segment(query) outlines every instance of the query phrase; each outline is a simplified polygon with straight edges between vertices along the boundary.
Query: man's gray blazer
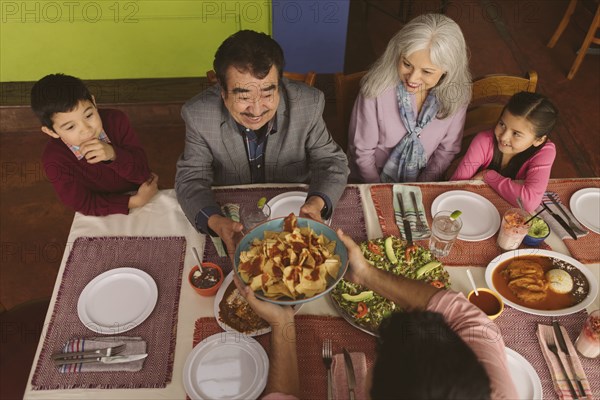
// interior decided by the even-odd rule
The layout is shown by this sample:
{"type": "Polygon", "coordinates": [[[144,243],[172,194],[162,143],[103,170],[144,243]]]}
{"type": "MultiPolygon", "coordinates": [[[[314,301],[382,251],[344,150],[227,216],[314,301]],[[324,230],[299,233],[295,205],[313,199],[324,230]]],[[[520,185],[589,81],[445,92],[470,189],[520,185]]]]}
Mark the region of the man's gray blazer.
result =
{"type": "MultiPolygon", "coordinates": [[[[302,83],[283,78],[279,86],[280,100],[276,115],[277,131],[269,136],[265,151],[265,180],[270,183],[309,183],[309,192],[320,192],[326,194],[335,206],[345,187],[349,171],[345,154],[329,134],[322,116],[324,105],[323,93],[302,83]]],[[[182,116],[186,125],[185,148],[177,163],[175,187],[178,200],[185,214],[195,227],[196,215],[205,207],[217,205],[210,187],[215,186],[247,184],[251,183],[251,174],[244,140],[234,120],[222,101],[219,85],[215,85],[189,100],[182,108],[182,116]]]]}

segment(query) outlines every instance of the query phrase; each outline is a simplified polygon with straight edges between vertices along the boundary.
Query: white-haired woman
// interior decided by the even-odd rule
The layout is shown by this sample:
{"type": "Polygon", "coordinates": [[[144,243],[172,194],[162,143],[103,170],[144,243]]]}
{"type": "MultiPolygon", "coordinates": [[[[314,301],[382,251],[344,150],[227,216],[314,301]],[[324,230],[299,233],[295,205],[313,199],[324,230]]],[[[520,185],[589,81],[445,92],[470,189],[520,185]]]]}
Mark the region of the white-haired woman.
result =
{"type": "Polygon", "coordinates": [[[390,41],[385,52],[376,62],[361,81],[361,90],[354,107],[350,123],[348,150],[353,178],[365,182],[393,182],[436,181],[443,175],[460,148],[466,111],[471,95],[471,77],[468,66],[467,46],[459,26],[452,19],[440,14],[426,14],[417,17],[404,26],[390,41]]]}

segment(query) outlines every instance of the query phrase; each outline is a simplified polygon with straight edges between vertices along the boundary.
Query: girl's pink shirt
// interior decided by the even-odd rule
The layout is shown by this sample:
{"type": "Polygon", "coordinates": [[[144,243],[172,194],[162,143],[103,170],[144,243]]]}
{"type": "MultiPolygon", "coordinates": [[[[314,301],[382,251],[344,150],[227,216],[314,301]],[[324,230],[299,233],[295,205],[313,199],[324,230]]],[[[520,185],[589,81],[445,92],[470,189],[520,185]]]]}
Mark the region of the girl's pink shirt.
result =
{"type": "MultiPolygon", "coordinates": [[[[495,171],[489,170],[484,174],[484,181],[513,206],[517,207],[516,197],[520,197],[525,209],[530,212],[536,209],[541,203],[543,195],[547,188],[552,166],[556,155],[555,145],[548,139],[543,147],[523,164],[516,176],[516,181],[505,177],[495,171]]],[[[477,134],[450,180],[469,180],[479,171],[487,168],[492,161],[495,144],[493,130],[488,130],[477,134]]]]}
{"type": "MultiPolygon", "coordinates": [[[[407,130],[401,120],[396,91],[396,86],[388,89],[375,98],[366,98],[360,93],[354,105],[349,128],[348,155],[351,173],[353,178],[365,183],[375,183],[380,182],[380,173],[391,152],[406,134],[407,130]]],[[[426,125],[421,132],[420,140],[428,157],[427,165],[420,175],[417,181],[436,181],[440,180],[454,158],[460,151],[467,106],[465,105],[458,110],[455,114],[442,119],[435,118],[426,125]]],[[[411,95],[413,113],[417,112],[415,96],[411,95]]]]}

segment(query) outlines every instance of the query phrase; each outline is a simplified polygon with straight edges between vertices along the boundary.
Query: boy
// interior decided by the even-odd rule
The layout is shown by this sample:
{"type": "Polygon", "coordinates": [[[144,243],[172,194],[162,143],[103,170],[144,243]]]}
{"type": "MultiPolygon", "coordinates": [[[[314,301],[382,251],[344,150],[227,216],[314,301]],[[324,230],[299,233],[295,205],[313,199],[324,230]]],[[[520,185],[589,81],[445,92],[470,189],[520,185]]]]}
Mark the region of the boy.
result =
{"type": "Polygon", "coordinates": [[[52,74],[43,78],[34,85],[31,92],[31,107],[42,123],[41,130],[52,138],[47,144],[42,157],[45,171],[48,178],[52,183],[58,196],[63,203],[86,215],[128,214],[129,209],[143,206],[157,193],[158,176],[150,171],[145,153],[125,114],[118,110],[112,109],[97,110],[94,98],[80,79],[62,74],[52,74]],[[133,194],[126,193],[138,191],[133,194]]]}

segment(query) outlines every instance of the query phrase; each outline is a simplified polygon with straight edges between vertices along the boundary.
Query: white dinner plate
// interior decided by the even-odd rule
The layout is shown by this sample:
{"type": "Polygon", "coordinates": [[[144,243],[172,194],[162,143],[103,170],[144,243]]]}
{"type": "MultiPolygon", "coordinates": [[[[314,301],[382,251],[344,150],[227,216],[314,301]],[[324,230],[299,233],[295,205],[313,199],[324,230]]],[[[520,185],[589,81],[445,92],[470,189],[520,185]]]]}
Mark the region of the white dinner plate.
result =
{"type": "Polygon", "coordinates": [[[205,339],[196,346],[188,356],[185,363],[183,374],[183,381],[186,393],[193,400],[200,399],[204,400],[231,399],[256,399],[266,386],[268,373],[269,363],[268,357],[265,351],[257,341],[250,337],[231,332],[221,332],[205,339]]]}
{"type": "MultiPolygon", "coordinates": [[[[233,332],[239,332],[232,327],[231,327],[224,322],[219,318],[219,314],[220,310],[219,306],[227,289],[233,282],[234,271],[231,271],[225,278],[222,284],[218,290],[216,294],[213,309],[214,314],[218,324],[223,330],[233,332]]],[[[267,333],[271,331],[271,327],[269,326],[264,328],[249,332],[244,333],[245,335],[250,336],[258,336],[267,333]]]]}
{"type": "Polygon", "coordinates": [[[267,203],[271,210],[271,214],[270,219],[273,219],[281,217],[287,217],[290,213],[294,213],[298,217],[300,213],[300,209],[306,200],[307,194],[306,192],[296,191],[282,193],[270,199],[267,203]]]}
{"type": "Polygon", "coordinates": [[[457,238],[466,241],[481,241],[489,238],[495,234],[500,226],[501,219],[498,211],[494,205],[488,200],[482,196],[468,191],[458,190],[446,192],[436,197],[432,204],[431,213],[433,218],[438,211],[446,210],[450,211],[458,210],[462,211],[460,218],[464,224],[457,238]]]}
{"type": "Polygon", "coordinates": [[[156,283],[150,275],[143,271],[135,268],[115,268],[97,276],[89,282],[83,290],[79,298],[77,307],[78,315],[81,321],[88,329],[101,334],[119,334],[130,330],[141,324],[152,312],[156,304],[158,296],[158,291],[156,283]]]}
{"type": "Polygon", "coordinates": [[[518,399],[526,400],[541,399],[543,397],[541,381],[535,370],[529,362],[521,355],[515,351],[509,348],[505,348],[508,364],[509,371],[518,394],[518,399]]]}
{"type": "Polygon", "coordinates": [[[594,232],[600,234],[600,188],[586,188],[578,191],[573,194],[570,200],[570,208],[573,214],[577,219],[581,223],[594,232]]]}
{"type": "Polygon", "coordinates": [[[491,261],[486,268],[485,277],[486,283],[488,287],[496,291],[502,298],[504,303],[514,308],[529,314],[548,316],[557,316],[568,315],[586,309],[595,299],[598,294],[599,286],[597,279],[592,271],[578,261],[566,255],[552,251],[533,248],[527,249],[519,249],[506,252],[500,255],[491,261]],[[589,284],[589,291],[587,297],[577,304],[573,306],[556,310],[541,310],[520,305],[505,298],[494,286],[492,277],[495,268],[505,261],[513,258],[517,258],[528,255],[533,256],[543,256],[550,257],[567,262],[581,271],[586,278],[589,284]]]}

